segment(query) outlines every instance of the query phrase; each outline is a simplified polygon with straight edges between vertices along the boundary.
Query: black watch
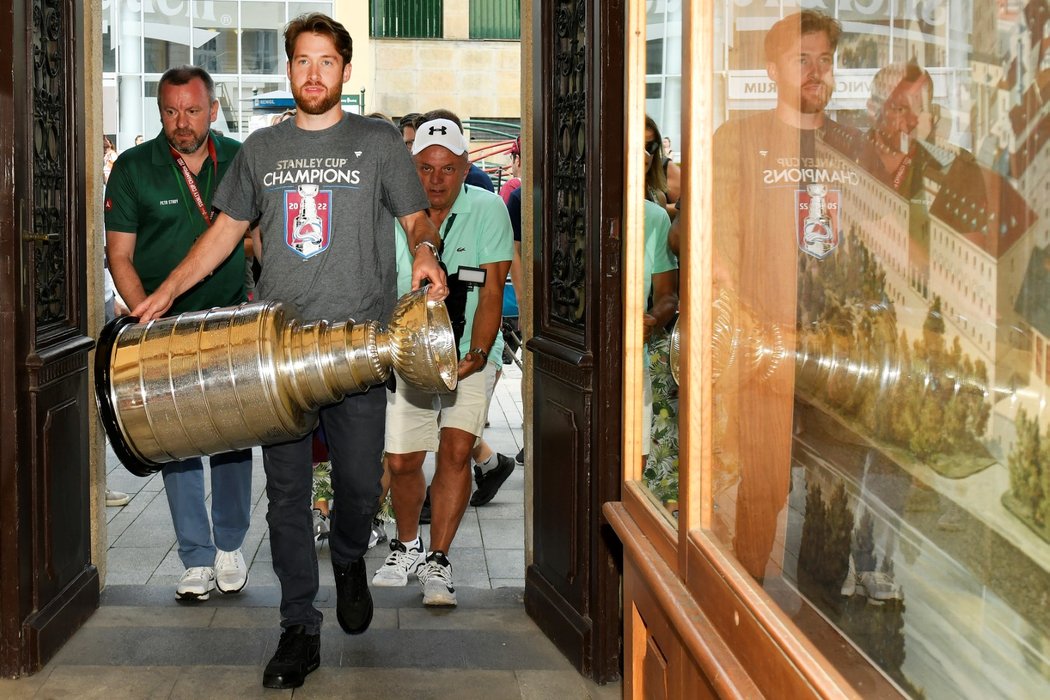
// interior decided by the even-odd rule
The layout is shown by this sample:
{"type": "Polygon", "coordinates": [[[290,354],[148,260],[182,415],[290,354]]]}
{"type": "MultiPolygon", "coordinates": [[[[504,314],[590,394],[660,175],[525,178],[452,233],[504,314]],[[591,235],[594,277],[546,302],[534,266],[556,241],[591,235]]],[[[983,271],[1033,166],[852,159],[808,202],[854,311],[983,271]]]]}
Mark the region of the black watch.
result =
{"type": "Polygon", "coordinates": [[[467,354],[479,355],[482,357],[483,363],[487,361],[488,352],[478,347],[474,347],[467,354]]]}

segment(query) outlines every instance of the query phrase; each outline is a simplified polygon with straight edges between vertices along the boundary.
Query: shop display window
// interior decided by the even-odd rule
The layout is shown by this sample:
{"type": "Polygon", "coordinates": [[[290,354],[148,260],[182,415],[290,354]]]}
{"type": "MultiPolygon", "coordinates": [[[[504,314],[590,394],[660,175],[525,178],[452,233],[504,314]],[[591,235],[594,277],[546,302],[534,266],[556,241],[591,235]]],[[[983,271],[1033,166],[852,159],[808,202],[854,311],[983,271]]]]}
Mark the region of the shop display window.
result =
{"type": "Polygon", "coordinates": [[[673,381],[674,352],[649,354],[642,384],[654,396],[644,468],[627,467],[628,488],[643,494],[657,531],[671,532],[667,559],[685,580],[683,548],[712,546],[728,556],[754,592],[837,667],[847,647],[863,657],[907,697],[1042,697],[1050,682],[1050,443],[1050,197],[1050,100],[1049,3],[1043,2],[821,3],[832,24],[811,16],[793,25],[796,7],[745,0],[720,0],[691,40],[703,44],[705,75],[683,71],[695,97],[682,99],[682,194],[709,205],[699,212],[684,204],[689,269],[681,291],[680,361],[690,372],[673,381]],[[660,404],[666,373],[683,424],[660,404]],[[670,453],[669,427],[681,438],[682,448],[670,453]],[[706,308],[687,308],[702,297],[706,308]]]}

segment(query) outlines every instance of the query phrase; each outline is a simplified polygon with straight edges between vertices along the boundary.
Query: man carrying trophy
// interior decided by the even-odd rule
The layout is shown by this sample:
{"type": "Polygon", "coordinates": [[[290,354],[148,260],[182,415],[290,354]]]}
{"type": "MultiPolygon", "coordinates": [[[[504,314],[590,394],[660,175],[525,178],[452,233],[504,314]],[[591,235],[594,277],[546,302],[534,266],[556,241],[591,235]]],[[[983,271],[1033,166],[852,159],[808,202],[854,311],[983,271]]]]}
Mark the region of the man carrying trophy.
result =
{"type": "MultiPolygon", "coordinates": [[[[413,289],[429,279],[431,298],[442,299],[447,293],[444,274],[434,254],[440,239],[424,211],[429,203],[396,128],[386,123],[341,111],[341,86],[350,79],[352,40],[343,25],[320,13],[297,17],[284,29],[288,75],[297,107],[295,118],[250,134],[215,195],[216,220],[156,291],[132,311],[144,322],[164,314],[173,301],[213,271],[241,240],[250,223],[259,218],[264,266],[256,290],[257,298],[291,303],[308,319],[389,319],[396,299],[394,218],[403,226],[413,255],[411,282],[413,289]],[[310,245],[296,245],[297,216],[311,215],[310,245]]],[[[313,604],[319,585],[311,512],[311,437],[263,447],[269,509],[267,516],[274,569],[281,584],[282,635],[275,654],[263,673],[265,688],[295,688],[319,665],[321,614],[313,604]]],[[[337,593],[337,620],[347,634],[363,633],[371,623],[373,608],[363,559],[380,490],[386,396],[380,391],[365,391],[318,411],[329,445],[336,502],[329,539],[337,593]]]]}

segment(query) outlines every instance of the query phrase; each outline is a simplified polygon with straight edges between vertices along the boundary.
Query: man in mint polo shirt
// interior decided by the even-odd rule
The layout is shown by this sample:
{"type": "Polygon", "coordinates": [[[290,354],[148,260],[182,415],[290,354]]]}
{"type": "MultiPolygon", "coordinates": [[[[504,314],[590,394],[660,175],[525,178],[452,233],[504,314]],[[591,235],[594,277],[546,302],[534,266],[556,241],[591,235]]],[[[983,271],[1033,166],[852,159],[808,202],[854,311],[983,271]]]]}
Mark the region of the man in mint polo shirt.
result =
{"type": "MultiPolygon", "coordinates": [[[[209,131],[218,111],[212,77],[200,67],[184,66],[165,71],[158,86],[158,103],[163,129],[156,137],[123,153],[114,165],[106,187],[105,218],[108,262],[116,287],[130,309],[138,306],[185,256],[196,239],[208,228],[212,218],[211,198],[239,147],[239,142],[209,131]]],[[[237,593],[247,584],[248,570],[240,549],[250,522],[252,461],[251,449],[210,456],[212,492],[211,520],[206,506],[202,458],[193,458],[164,465],[162,472],[169,507],[185,571],[176,587],[177,599],[203,602],[216,587],[223,593],[237,593]]],[[[213,274],[177,298],[168,313],[172,314],[246,302],[243,247],[237,247],[213,274]]]]}
{"type": "MultiPolygon", "coordinates": [[[[471,495],[471,452],[484,430],[490,399],[502,361],[501,317],[504,284],[514,252],[510,218],[499,195],[465,184],[468,168],[467,143],[457,117],[444,109],[425,114],[416,130],[412,151],[417,172],[430,202],[427,215],[441,236],[440,257],[447,270],[449,293],[446,303],[456,336],[459,355],[457,390],[451,395],[434,396],[417,391],[400,380],[388,394],[385,442],[398,535],[390,542],[391,553],[372,579],[376,586],[404,586],[414,571],[422,587],[424,606],[455,606],[457,602],[448,553],[471,495]],[[428,556],[417,526],[427,487],[422,465],[427,452],[436,452],[436,470],[431,486],[431,552],[428,556]]],[[[412,258],[404,231],[397,227],[399,293],[410,288],[412,258]]],[[[511,472],[515,463],[507,458],[511,472]]]]}

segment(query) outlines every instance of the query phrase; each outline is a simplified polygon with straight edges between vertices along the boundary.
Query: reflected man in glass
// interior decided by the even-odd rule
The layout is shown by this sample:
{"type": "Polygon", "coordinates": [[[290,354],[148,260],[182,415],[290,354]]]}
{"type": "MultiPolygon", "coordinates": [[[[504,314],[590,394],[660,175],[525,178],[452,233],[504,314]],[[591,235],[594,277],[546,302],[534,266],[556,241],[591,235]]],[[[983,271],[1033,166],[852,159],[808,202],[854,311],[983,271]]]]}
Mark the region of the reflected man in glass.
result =
{"type": "Polygon", "coordinates": [[[722,125],[714,136],[715,291],[718,296],[715,313],[715,472],[713,479],[716,535],[730,543],[746,571],[761,581],[768,575],[779,575],[784,565],[783,545],[773,551],[779,528],[783,541],[790,477],[799,263],[805,260],[822,261],[834,256],[843,237],[839,225],[843,190],[858,182],[854,155],[862,137],[824,114],[834,88],[833,57],[842,30],[836,21],[820,13],[806,10],[783,18],[773,26],[763,42],[767,73],[778,89],[775,109],[722,125]]]}

